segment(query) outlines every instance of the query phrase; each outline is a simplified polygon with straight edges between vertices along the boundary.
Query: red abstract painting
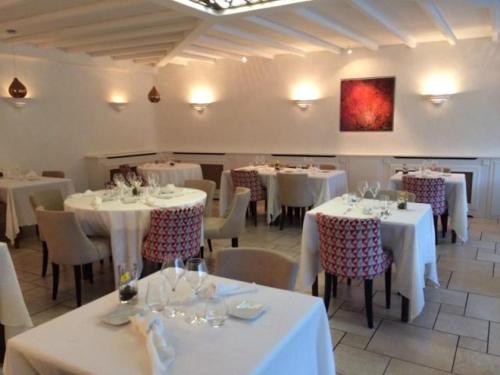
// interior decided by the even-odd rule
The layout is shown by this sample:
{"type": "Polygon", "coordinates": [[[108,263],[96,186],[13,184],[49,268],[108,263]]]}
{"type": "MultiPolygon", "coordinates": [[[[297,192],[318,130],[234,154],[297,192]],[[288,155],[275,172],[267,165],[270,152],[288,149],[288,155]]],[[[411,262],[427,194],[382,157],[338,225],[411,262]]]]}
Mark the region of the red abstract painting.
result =
{"type": "Polygon", "coordinates": [[[395,86],[395,77],[388,77],[384,78],[354,79],[341,80],[340,131],[393,131],[393,125],[394,100],[395,86]]]}

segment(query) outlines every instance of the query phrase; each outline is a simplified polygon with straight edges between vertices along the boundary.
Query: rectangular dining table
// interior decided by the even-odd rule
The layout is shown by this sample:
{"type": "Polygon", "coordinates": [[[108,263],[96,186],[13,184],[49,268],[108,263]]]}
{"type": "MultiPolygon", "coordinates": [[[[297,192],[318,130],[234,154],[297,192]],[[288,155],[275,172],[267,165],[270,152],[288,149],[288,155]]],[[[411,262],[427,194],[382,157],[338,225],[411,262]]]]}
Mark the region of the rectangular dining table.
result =
{"type": "MultiPolygon", "coordinates": [[[[249,167],[238,168],[238,170],[256,170],[261,178],[262,184],[266,187],[267,193],[267,222],[271,223],[279,217],[282,211],[279,199],[277,172],[290,173],[308,173],[309,189],[313,195],[315,207],[337,196],[347,193],[348,189],[347,184],[347,175],[345,171],[341,170],[321,170],[314,168],[305,169],[297,168],[281,168],[278,172],[274,167],[264,166],[247,166],[249,167]]],[[[229,170],[225,170],[222,174],[221,179],[219,201],[219,207],[220,215],[223,216],[230,203],[233,193],[234,188],[229,170]]]]}
{"type": "MultiPolygon", "coordinates": [[[[425,177],[432,177],[436,178],[440,177],[445,180],[445,193],[448,206],[448,210],[450,218],[450,227],[453,232],[453,239],[456,235],[464,242],[466,242],[468,238],[468,233],[467,226],[468,220],[467,216],[468,210],[467,195],[465,175],[460,173],[448,173],[432,172],[425,177]]],[[[389,189],[402,190],[403,188],[402,178],[403,176],[402,172],[399,172],[390,177],[389,184],[389,189]]],[[[409,175],[421,176],[421,173],[417,172],[410,172],[409,175]]],[[[456,242],[454,238],[452,242],[456,242]]]]}
{"type": "MultiPolygon", "coordinates": [[[[393,277],[393,291],[398,291],[403,297],[403,320],[412,320],[419,315],[425,305],[424,292],[426,280],[430,281],[433,286],[440,286],[437,273],[434,227],[431,206],[427,204],[409,203],[407,209],[399,211],[392,202],[391,214],[386,218],[381,219],[381,226],[382,244],[384,248],[392,251],[395,267],[395,273],[393,277]]],[[[300,277],[304,287],[311,287],[315,282],[319,273],[323,270],[320,258],[320,243],[316,216],[319,212],[326,215],[356,218],[365,218],[374,216],[363,214],[363,207],[373,208],[380,204],[378,200],[364,199],[354,208],[350,208],[342,197],[338,197],[306,213],[303,226],[300,265],[300,277]]]]}
{"type": "Polygon", "coordinates": [[[0,201],[6,202],[6,237],[13,243],[15,243],[16,238],[20,231],[20,227],[24,226],[35,225],[36,221],[35,215],[29,201],[29,195],[36,191],[51,190],[55,189],[61,191],[63,199],[74,192],[74,187],[71,179],[67,178],[62,178],[42,177],[30,180],[26,179],[13,179],[12,178],[0,178],[0,201]]]}
{"type": "MultiPolygon", "coordinates": [[[[212,375],[255,374],[284,375],[328,375],[335,374],[334,355],[327,315],[321,299],[303,294],[258,285],[254,292],[226,297],[228,305],[233,300],[252,300],[265,306],[266,312],[255,320],[228,319],[221,328],[213,328],[207,325],[193,326],[185,322],[183,318],[165,319],[167,335],[167,345],[172,346],[175,352],[175,359],[168,369],[168,374],[212,375]]],[[[5,375],[30,374],[52,375],[67,373],[142,375],[150,373],[146,348],[142,337],[129,325],[116,327],[100,322],[100,317],[114,309],[119,304],[116,291],[110,294],[15,337],[9,341],[3,370],[5,375]]],[[[139,301],[144,301],[148,279],[161,276],[157,273],[139,281],[139,301]]],[[[223,283],[227,286],[238,282],[209,275],[206,283],[223,283]]],[[[177,288],[186,287],[186,282],[182,281],[177,288]]]]}

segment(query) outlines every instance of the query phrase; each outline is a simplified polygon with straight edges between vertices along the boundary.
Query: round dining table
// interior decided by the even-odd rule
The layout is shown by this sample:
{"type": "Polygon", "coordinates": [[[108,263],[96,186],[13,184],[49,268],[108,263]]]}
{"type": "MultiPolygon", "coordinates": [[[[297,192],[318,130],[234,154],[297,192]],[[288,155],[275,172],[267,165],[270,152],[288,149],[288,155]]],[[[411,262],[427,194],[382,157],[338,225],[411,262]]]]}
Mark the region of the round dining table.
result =
{"type": "Polygon", "coordinates": [[[140,272],[142,268],[142,259],[141,252],[143,239],[149,231],[150,225],[151,211],[155,209],[170,208],[184,208],[206,203],[206,193],[200,190],[176,187],[173,192],[163,192],[147,197],[141,196],[136,198],[128,197],[123,199],[113,198],[109,191],[100,191],[74,194],[65,199],[65,210],[74,212],[81,227],[88,236],[102,236],[109,237],[111,242],[111,249],[115,271],[115,285],[118,285],[117,270],[119,264],[128,263],[136,263],[140,272]]]}
{"type": "Polygon", "coordinates": [[[199,180],[203,178],[201,167],[199,164],[189,163],[179,163],[168,162],[164,163],[148,163],[138,166],[138,173],[143,176],[147,182],[148,177],[155,174],[159,176],[159,182],[160,186],[165,186],[168,184],[173,184],[177,186],[184,186],[185,181],[192,179],[199,180]]]}

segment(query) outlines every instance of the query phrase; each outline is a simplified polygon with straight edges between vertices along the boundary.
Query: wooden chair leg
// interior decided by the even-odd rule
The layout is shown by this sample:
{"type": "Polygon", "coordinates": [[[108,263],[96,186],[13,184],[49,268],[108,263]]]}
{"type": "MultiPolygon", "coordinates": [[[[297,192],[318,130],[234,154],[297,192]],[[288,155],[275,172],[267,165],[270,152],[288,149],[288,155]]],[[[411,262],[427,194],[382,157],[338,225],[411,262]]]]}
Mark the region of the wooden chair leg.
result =
{"type": "Polygon", "coordinates": [[[294,215],[298,222],[300,223],[300,211],[301,213],[300,209],[301,210],[299,207],[295,207],[294,210],[294,215]]]}
{"type": "Polygon", "coordinates": [[[457,241],[457,234],[455,230],[452,230],[452,243],[456,243],[457,241]]]}
{"type": "Polygon", "coordinates": [[[370,329],[373,328],[373,315],[372,300],[373,284],[373,280],[369,279],[371,280],[364,280],[365,305],[367,321],[368,326],[370,329]]]}
{"type": "Polygon", "coordinates": [[[231,246],[233,247],[237,247],[239,246],[239,242],[238,238],[232,238],[231,241],[231,246]]]}
{"type": "Polygon", "coordinates": [[[351,286],[352,280],[349,278],[347,278],[347,285],[350,286],[351,286]]]}
{"type": "Polygon", "coordinates": [[[438,216],[433,216],[434,222],[435,241],[436,246],[438,243],[438,216]]]}
{"type": "Polygon", "coordinates": [[[82,288],[81,282],[82,276],[82,271],[81,273],[82,267],[78,265],[73,267],[74,271],[74,277],[76,293],[76,297],[77,307],[80,307],[82,303],[82,297],[81,292],[82,292],[81,288],[82,288]]]}
{"type": "Polygon", "coordinates": [[[55,300],[57,299],[58,290],[59,282],[59,274],[60,268],[58,264],[52,263],[52,274],[53,282],[52,295],[52,299],[55,300]]]}
{"type": "Polygon", "coordinates": [[[325,272],[325,276],[324,295],[324,302],[326,311],[328,314],[329,303],[330,305],[330,300],[332,292],[331,290],[332,284],[332,275],[327,272],[325,272]]]}
{"type": "Polygon", "coordinates": [[[336,275],[332,275],[332,295],[335,299],[337,296],[337,288],[338,280],[336,275]]]}
{"type": "Polygon", "coordinates": [[[391,304],[391,291],[392,285],[391,287],[392,281],[392,268],[393,267],[389,266],[385,273],[385,288],[386,304],[386,308],[390,310],[391,304]]]}
{"type": "Polygon", "coordinates": [[[258,225],[257,208],[257,202],[255,201],[251,202],[250,201],[251,212],[254,219],[254,225],[256,226],[258,225]]]}
{"type": "Polygon", "coordinates": [[[447,209],[446,212],[440,216],[441,220],[442,230],[442,237],[445,238],[448,228],[448,218],[449,214],[447,209]]]}
{"type": "Polygon", "coordinates": [[[285,219],[286,213],[286,207],[284,206],[282,206],[282,211],[280,221],[280,230],[283,230],[284,226],[285,219]]]}
{"type": "Polygon", "coordinates": [[[318,296],[319,292],[318,294],[318,277],[316,276],[315,280],[312,286],[312,295],[314,296],[318,296]]]}
{"type": "Polygon", "coordinates": [[[200,246],[200,251],[199,255],[200,253],[200,258],[202,258],[203,260],[204,256],[204,246],[200,246]]]}
{"type": "Polygon", "coordinates": [[[213,252],[213,249],[211,239],[207,239],[207,241],[210,253],[211,252],[213,252]]]}
{"type": "Polygon", "coordinates": [[[0,321],[0,362],[3,363],[6,349],[5,334],[5,330],[4,326],[0,321]]]}
{"type": "Polygon", "coordinates": [[[104,264],[104,259],[102,259],[99,261],[101,266],[105,265],[104,264]]]}
{"type": "Polygon", "coordinates": [[[93,274],[92,263],[89,263],[82,266],[82,267],[84,275],[84,278],[90,282],[92,285],[93,283],[93,274]]]}
{"type": "Polygon", "coordinates": [[[291,225],[293,224],[293,208],[289,207],[287,209],[287,213],[290,226],[291,225]]]}
{"type": "Polygon", "coordinates": [[[42,277],[45,277],[47,273],[48,265],[48,249],[47,244],[44,240],[42,243],[42,277]]]}
{"type": "Polygon", "coordinates": [[[408,322],[409,320],[409,299],[403,296],[402,297],[401,318],[401,321],[404,322],[408,322]]]}

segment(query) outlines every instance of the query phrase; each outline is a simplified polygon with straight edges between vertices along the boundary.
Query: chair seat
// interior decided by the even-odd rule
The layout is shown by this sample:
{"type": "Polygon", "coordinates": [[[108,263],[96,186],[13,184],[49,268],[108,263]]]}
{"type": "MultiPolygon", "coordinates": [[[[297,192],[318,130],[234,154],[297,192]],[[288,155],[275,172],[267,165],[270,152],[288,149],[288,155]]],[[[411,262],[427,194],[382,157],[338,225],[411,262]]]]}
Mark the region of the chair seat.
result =
{"type": "Polygon", "coordinates": [[[104,259],[110,256],[111,255],[110,244],[110,240],[106,238],[102,237],[89,237],[90,240],[95,247],[97,251],[97,256],[96,260],[99,260],[104,259]]]}
{"type": "Polygon", "coordinates": [[[221,229],[223,226],[226,220],[225,218],[215,217],[208,217],[204,219],[204,237],[209,239],[212,238],[217,238],[220,234],[221,229]]]}

